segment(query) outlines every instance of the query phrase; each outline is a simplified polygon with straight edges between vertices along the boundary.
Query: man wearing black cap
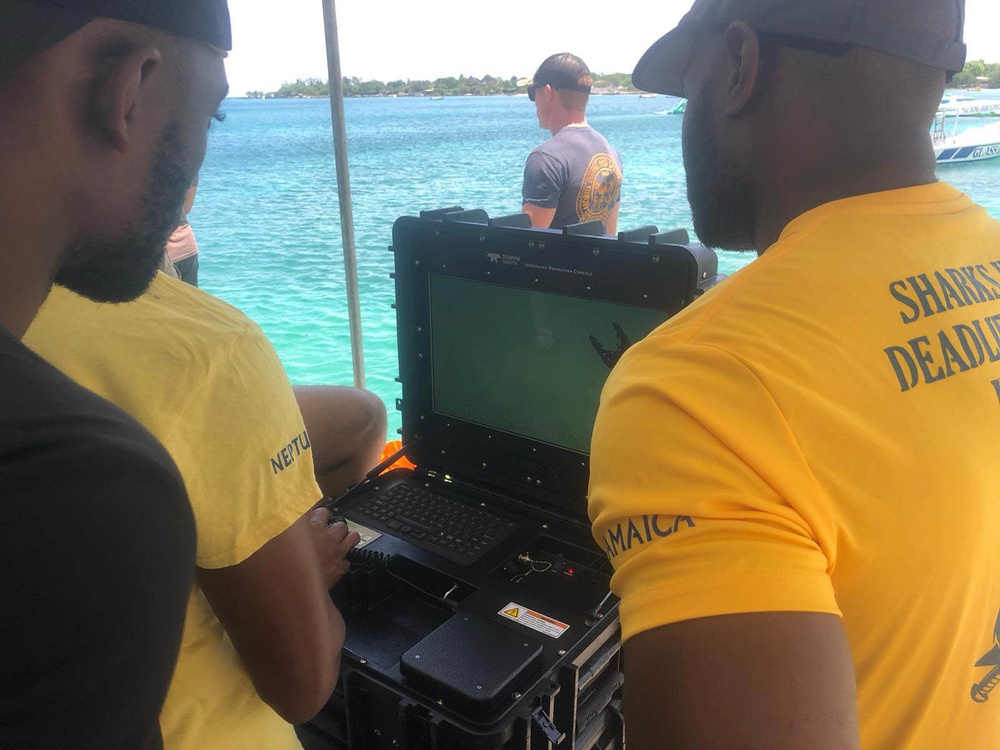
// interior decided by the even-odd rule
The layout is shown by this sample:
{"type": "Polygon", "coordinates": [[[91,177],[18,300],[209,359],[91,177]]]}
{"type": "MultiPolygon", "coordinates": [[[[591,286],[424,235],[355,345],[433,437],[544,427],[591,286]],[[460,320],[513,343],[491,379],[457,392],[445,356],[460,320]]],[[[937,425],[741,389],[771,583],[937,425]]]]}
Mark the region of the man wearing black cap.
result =
{"type": "Polygon", "coordinates": [[[0,746],[7,748],[144,748],[161,746],[157,720],[177,654],[193,572],[194,528],[181,477],[162,447],[129,416],[70,381],[18,343],[54,281],[98,301],[118,302],[135,298],[150,284],[186,191],[203,159],[207,127],[227,89],[222,59],[230,45],[228,12],[224,0],[176,0],[170,3],[113,0],[5,0],[0,7],[0,343],[0,494],[5,518],[0,531],[0,665],[0,746]]]}
{"type": "Polygon", "coordinates": [[[929,132],[947,77],[964,66],[962,0],[699,0],[675,29],[650,48],[632,75],[637,87],[689,98],[683,126],[683,151],[695,228],[706,245],[756,252],[760,257],[625,353],[606,384],[593,438],[590,505],[595,535],[614,564],[626,649],[626,723],[630,749],[708,747],[919,749],[996,746],[1000,733],[1000,658],[995,639],[1000,590],[996,553],[1000,522],[1000,224],[969,198],[937,179],[929,132]]]}
{"type": "Polygon", "coordinates": [[[540,126],[549,131],[553,137],[533,150],[526,162],[522,192],[524,212],[531,218],[532,226],[557,228],[576,223],[600,220],[607,234],[616,232],[622,176],[621,159],[605,138],[586,122],[586,108],[592,85],[591,72],[580,58],[568,53],[551,55],[542,63],[527,89],[529,99],[534,102],[540,126]]]}

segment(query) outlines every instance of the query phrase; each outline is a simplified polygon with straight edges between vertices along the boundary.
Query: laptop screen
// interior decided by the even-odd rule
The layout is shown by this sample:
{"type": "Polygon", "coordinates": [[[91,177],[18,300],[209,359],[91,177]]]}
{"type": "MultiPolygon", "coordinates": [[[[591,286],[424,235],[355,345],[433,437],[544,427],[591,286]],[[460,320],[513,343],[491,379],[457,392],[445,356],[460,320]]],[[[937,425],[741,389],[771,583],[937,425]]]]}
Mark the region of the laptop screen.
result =
{"type": "Polygon", "coordinates": [[[601,391],[611,369],[627,345],[639,341],[667,318],[665,311],[514,287],[433,273],[429,275],[431,334],[433,410],[437,413],[587,455],[601,391]]]}

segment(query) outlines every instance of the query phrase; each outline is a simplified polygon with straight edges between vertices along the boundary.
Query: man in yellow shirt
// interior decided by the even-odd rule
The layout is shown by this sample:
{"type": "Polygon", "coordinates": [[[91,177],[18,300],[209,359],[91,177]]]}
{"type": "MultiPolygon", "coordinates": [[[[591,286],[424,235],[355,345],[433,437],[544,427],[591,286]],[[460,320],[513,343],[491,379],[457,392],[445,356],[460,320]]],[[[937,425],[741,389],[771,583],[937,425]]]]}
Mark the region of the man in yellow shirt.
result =
{"type": "Polygon", "coordinates": [[[1000,740],[998,535],[1000,512],[1000,224],[967,196],[935,179],[935,157],[928,134],[947,76],[963,67],[963,3],[952,0],[759,0],[755,2],[699,0],[678,27],[648,50],[633,74],[638,88],[689,97],[682,140],[695,228],[706,245],[758,252],[759,258],[626,352],[605,387],[593,438],[590,508],[596,538],[613,563],[626,643],[626,726],[631,750],[678,748],[856,749],[877,750],[995,747],[1000,740]]]}
{"type": "Polygon", "coordinates": [[[160,721],[166,749],[175,750],[284,750],[301,747],[291,725],[311,718],[332,694],[337,677],[345,627],[327,592],[346,570],[344,555],[358,540],[343,524],[327,525],[328,511],[310,512],[323,495],[335,493],[361,478],[377,461],[385,438],[385,407],[373,394],[349,388],[303,388],[294,394],[275,352],[259,328],[231,306],[183,282],[159,273],[147,294],[126,305],[97,305],[61,288],[54,290],[27,333],[25,343],[77,381],[134,415],[168,449],[186,483],[197,526],[196,583],[190,594],[180,655],[160,721]]]}

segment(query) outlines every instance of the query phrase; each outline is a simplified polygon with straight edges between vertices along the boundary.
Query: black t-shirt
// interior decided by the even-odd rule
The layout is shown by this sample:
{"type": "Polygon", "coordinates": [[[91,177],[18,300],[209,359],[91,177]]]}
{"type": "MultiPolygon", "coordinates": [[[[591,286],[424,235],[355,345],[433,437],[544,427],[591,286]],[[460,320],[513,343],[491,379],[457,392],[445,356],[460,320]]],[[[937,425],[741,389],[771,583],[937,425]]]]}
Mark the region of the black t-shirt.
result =
{"type": "Polygon", "coordinates": [[[160,747],[159,716],[179,649],[186,605],[194,573],[195,528],[181,477],[164,448],[131,417],[61,374],[0,326],[0,748],[100,748],[104,750],[160,747]]]}
{"type": "Polygon", "coordinates": [[[612,211],[619,202],[622,180],[622,164],[619,155],[602,135],[588,126],[566,126],[557,132],[552,138],[535,148],[528,157],[525,167],[522,194],[523,201],[540,207],[557,209],[550,227],[557,228],[580,222],[600,220],[606,229],[612,211]]]}

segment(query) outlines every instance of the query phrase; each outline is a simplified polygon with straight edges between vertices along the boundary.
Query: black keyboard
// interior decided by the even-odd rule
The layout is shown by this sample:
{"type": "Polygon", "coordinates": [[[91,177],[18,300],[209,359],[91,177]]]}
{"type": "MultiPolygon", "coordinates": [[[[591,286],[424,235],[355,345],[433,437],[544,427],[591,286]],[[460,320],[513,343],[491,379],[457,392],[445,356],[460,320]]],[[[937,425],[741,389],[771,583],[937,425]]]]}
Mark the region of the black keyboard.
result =
{"type": "Polygon", "coordinates": [[[470,564],[505,539],[518,527],[516,523],[492,514],[486,511],[438,494],[428,489],[400,483],[378,493],[347,512],[348,517],[363,516],[358,521],[372,520],[372,525],[400,538],[462,564],[470,564]]]}

